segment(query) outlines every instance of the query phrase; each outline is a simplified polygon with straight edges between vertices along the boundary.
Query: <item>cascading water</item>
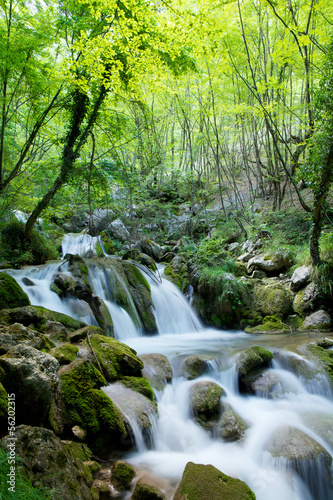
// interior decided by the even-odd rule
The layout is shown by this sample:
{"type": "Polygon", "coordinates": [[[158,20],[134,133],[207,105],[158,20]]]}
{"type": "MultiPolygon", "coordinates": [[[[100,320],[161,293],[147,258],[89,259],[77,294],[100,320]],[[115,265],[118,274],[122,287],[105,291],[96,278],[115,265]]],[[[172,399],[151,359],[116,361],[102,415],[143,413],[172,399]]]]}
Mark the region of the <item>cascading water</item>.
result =
{"type": "MultiPolygon", "coordinates": [[[[255,336],[239,332],[226,332],[204,328],[179,290],[162,277],[161,283],[149,273],[145,276],[150,284],[159,336],[145,337],[137,319],[115,303],[115,286],[104,270],[89,263],[89,279],[94,292],[102,297],[112,316],[117,337],[136,350],[138,354],[159,353],[168,356],[174,370],[173,381],[162,391],[156,393],[159,417],[152,427],[151,449],[147,448],[129,407],[124,404],[124,389],[112,385],[103,389],[117,403],[131,423],[138,450],[125,457],[132,463],[174,483],[180,480],[187,461],[205,464],[212,464],[226,474],[243,479],[255,493],[258,500],[330,500],[333,496],[333,486],[325,478],[331,466],[321,458],[317,460],[311,458],[304,464],[291,466],[287,459],[272,456],[268,449],[268,444],[273,435],[285,427],[292,426],[316,441],[331,457],[333,452],[333,407],[331,386],[325,377],[309,362],[300,356],[282,349],[291,340],[286,336],[255,336]],[[207,432],[193,420],[189,407],[189,395],[192,385],[199,381],[215,381],[224,388],[223,402],[228,403],[248,425],[241,442],[225,442],[207,432]],[[274,351],[276,361],[267,372],[274,382],[272,391],[246,396],[239,394],[235,364],[235,359],[239,351],[258,343],[274,351]],[[197,354],[209,356],[208,372],[193,381],[186,380],[182,375],[181,365],[185,357],[197,354]]],[[[49,290],[51,279],[55,272],[68,273],[68,264],[56,262],[39,268],[29,268],[22,271],[9,271],[28,294],[32,303],[65,313],[75,317],[92,317],[92,312],[73,313],[79,301],[75,299],[61,301],[57,295],[49,290]]],[[[73,239],[69,238],[63,250],[71,253],[86,252],[86,244],[78,238],[79,250],[73,239]]]]}

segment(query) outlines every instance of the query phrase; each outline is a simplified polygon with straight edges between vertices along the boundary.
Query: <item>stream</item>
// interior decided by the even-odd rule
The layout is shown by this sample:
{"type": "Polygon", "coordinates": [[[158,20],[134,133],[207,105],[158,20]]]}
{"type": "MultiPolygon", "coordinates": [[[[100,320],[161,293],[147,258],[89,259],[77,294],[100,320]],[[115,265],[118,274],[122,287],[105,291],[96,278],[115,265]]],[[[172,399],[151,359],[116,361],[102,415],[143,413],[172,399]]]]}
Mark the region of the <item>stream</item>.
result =
{"type": "MultiPolygon", "coordinates": [[[[167,499],[171,499],[188,461],[213,465],[226,474],[244,480],[256,495],[257,500],[328,500],[333,498],[333,485],[324,480],[326,464],[310,459],[299,474],[292,470],[286,460],[280,457],[273,457],[267,450],[267,444],[272,435],[285,425],[295,427],[317,441],[331,456],[333,452],[333,398],[332,389],[326,377],[301,356],[298,346],[314,340],[307,335],[250,335],[240,331],[223,331],[204,327],[186,299],[177,288],[163,277],[163,266],[154,278],[151,273],[145,275],[151,287],[158,333],[154,336],[144,336],[140,327],[135,325],[127,312],[112,301],[112,294],[108,293],[103,274],[91,267],[89,273],[89,279],[94,292],[103,298],[113,318],[116,338],[134,348],[139,355],[150,353],[164,354],[170,360],[174,374],[173,381],[162,391],[155,391],[160,416],[153,422],[149,445],[143,440],[139,429],[133,427],[137,451],[128,453],[123,457],[137,468],[154,477],[158,477],[167,499]],[[195,422],[191,416],[189,405],[189,390],[198,380],[215,382],[222,386],[226,394],[222,401],[229,403],[248,425],[244,438],[241,442],[225,442],[212,436],[195,422]],[[237,353],[253,345],[261,345],[271,350],[275,355],[273,365],[268,371],[277,381],[274,394],[243,395],[239,393],[235,365],[237,353]],[[211,356],[208,372],[194,380],[186,380],[182,375],[182,363],[186,357],[195,354],[211,356]],[[304,367],[305,374],[295,371],[295,357],[304,367]]],[[[59,261],[42,266],[8,271],[19,283],[28,295],[33,305],[41,305],[52,310],[61,312],[90,323],[97,324],[87,303],[74,298],[61,300],[50,288],[52,277],[56,272],[69,273],[67,263],[59,261]],[[26,278],[34,282],[34,286],[28,286],[26,278]]],[[[66,251],[84,254],[86,244],[91,245],[91,241],[80,240],[79,245],[75,246],[75,237],[65,239],[66,251]]]]}

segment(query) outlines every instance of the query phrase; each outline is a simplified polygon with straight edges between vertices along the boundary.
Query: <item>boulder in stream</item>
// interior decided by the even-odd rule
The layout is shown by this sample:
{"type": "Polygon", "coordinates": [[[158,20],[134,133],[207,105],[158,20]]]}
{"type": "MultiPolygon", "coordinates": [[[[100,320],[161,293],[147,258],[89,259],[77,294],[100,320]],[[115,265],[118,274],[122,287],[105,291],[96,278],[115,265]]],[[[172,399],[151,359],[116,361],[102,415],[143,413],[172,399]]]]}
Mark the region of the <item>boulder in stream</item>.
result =
{"type": "Polygon", "coordinates": [[[173,500],[220,500],[224,499],[233,500],[255,500],[255,495],[249,487],[241,480],[228,476],[216,468],[212,465],[208,465],[196,464],[192,462],[188,462],[185,468],[182,479],[175,493],[173,500]]]}
{"type": "Polygon", "coordinates": [[[213,382],[207,381],[201,381],[196,383],[191,387],[190,394],[190,403],[191,409],[195,417],[201,421],[206,421],[212,418],[217,417],[219,412],[220,406],[220,399],[224,391],[219,385],[213,382]]]}
{"type": "Polygon", "coordinates": [[[331,327],[332,320],[330,315],[325,311],[324,310],[320,310],[313,313],[305,318],[303,324],[303,329],[310,330],[312,329],[317,330],[329,330],[331,327]]]}
{"type": "Polygon", "coordinates": [[[212,359],[211,357],[203,355],[193,355],[185,359],[182,366],[182,372],[184,377],[189,380],[192,380],[200,376],[209,371],[210,367],[209,363],[212,359]]]}
{"type": "Polygon", "coordinates": [[[132,466],[128,463],[122,460],[118,460],[112,464],[111,473],[111,481],[116,490],[119,491],[129,490],[131,482],[135,476],[135,471],[132,466]]]}
{"type": "Polygon", "coordinates": [[[13,277],[4,272],[0,272],[0,309],[12,308],[30,305],[30,301],[27,294],[23,290],[13,277]]]}
{"type": "Polygon", "coordinates": [[[133,494],[130,498],[130,500],[164,500],[165,497],[162,491],[156,486],[146,482],[141,478],[137,483],[134,490],[133,494]]]}
{"type": "Polygon", "coordinates": [[[243,437],[246,430],[248,426],[245,422],[232,407],[229,403],[223,402],[220,407],[221,415],[216,426],[216,434],[226,442],[230,442],[239,441],[243,437]]]}
{"type": "Polygon", "coordinates": [[[141,361],[144,363],[144,367],[142,371],[142,376],[148,380],[153,388],[159,391],[163,390],[168,382],[171,382],[173,374],[173,371],[170,363],[167,357],[161,354],[153,353],[140,356],[141,361]]]}

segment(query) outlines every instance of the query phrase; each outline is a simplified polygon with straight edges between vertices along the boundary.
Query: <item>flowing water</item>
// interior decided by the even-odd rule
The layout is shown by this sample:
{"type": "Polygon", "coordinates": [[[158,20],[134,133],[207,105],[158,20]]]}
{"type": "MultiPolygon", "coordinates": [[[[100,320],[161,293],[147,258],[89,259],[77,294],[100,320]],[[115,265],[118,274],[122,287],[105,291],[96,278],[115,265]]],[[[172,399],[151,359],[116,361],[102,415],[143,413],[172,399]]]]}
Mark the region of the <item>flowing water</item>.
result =
{"type": "MultiPolygon", "coordinates": [[[[89,278],[94,291],[103,298],[113,318],[117,338],[136,350],[138,354],[159,353],[169,357],[174,373],[173,381],[167,385],[164,391],[156,392],[159,416],[153,423],[150,445],[146,444],[126,403],[126,392],[120,386],[105,388],[105,392],[114,399],[131,423],[138,451],[126,455],[126,459],[140,469],[167,480],[172,486],[177,484],[188,461],[213,465],[225,473],[245,481],[255,493],[258,500],[328,500],[333,498],[333,486],[327,479],[327,472],[330,466],[323,462],[310,460],[298,466],[296,474],[285,459],[272,456],[267,450],[267,444],[273,434],[280,431],[283,426],[295,427],[314,439],[332,456],[333,450],[333,402],[332,389],[326,377],[309,361],[296,352],[298,343],[309,342],[309,337],[300,335],[256,336],[242,332],[220,331],[204,327],[185,298],[176,287],[163,278],[146,275],[151,287],[159,335],[148,337],[143,335],[141,324],[115,303],[113,281],[97,266],[90,265],[89,278]],[[227,443],[210,435],[193,421],[189,407],[189,390],[199,380],[216,382],[224,388],[226,395],[222,398],[249,424],[242,442],[227,443]],[[275,380],[274,389],[271,393],[262,392],[255,395],[240,395],[234,363],[238,353],[249,346],[259,344],[274,351],[275,361],[267,373],[275,380]],[[187,356],[196,354],[208,355],[211,359],[208,372],[195,381],[188,381],[182,375],[182,363],[187,356]]],[[[40,267],[10,272],[29,295],[32,304],[40,305],[92,322],[93,316],[88,305],[76,299],[61,300],[49,288],[52,276],[57,272],[68,273],[67,263],[56,262],[40,267]]],[[[77,240],[66,238],[63,251],[84,252],[92,246],[89,238],[77,240]]],[[[167,499],[172,498],[173,487],[167,493],[167,499]]]]}

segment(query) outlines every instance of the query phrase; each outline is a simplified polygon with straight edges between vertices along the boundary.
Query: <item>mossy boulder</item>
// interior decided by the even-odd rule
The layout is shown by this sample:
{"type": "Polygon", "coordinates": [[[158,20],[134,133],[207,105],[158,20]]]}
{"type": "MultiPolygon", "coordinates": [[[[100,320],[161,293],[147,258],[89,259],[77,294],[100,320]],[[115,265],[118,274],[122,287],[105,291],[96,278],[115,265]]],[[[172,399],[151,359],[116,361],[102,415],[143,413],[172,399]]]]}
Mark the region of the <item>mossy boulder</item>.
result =
{"type": "Polygon", "coordinates": [[[140,253],[137,257],[137,259],[136,260],[143,265],[147,267],[153,271],[156,271],[157,269],[156,264],[153,258],[144,253],[140,253]]]}
{"type": "Polygon", "coordinates": [[[139,480],[136,485],[132,497],[131,495],[131,500],[164,500],[165,497],[162,491],[156,486],[148,483],[143,480],[139,480]]]}
{"type": "Polygon", "coordinates": [[[280,283],[274,282],[271,280],[264,280],[266,281],[256,283],[254,288],[253,309],[257,314],[261,314],[263,316],[274,316],[281,319],[291,313],[293,309],[292,310],[294,296],[290,289],[280,283]]]}
{"type": "Polygon", "coordinates": [[[126,462],[122,460],[118,460],[112,464],[111,471],[111,481],[113,485],[117,491],[122,491],[129,490],[130,484],[135,476],[135,471],[131,465],[126,462]]]}
{"type": "Polygon", "coordinates": [[[0,309],[4,309],[20,307],[30,305],[30,301],[28,295],[24,292],[20,286],[13,277],[4,272],[0,272],[0,309]]]}
{"type": "Polygon", "coordinates": [[[153,388],[159,391],[163,390],[168,382],[171,382],[173,374],[173,371],[170,363],[166,356],[161,354],[153,353],[140,356],[141,361],[144,363],[144,368],[142,371],[142,377],[146,378],[150,383],[153,388]]]}
{"type": "Polygon", "coordinates": [[[274,316],[265,316],[262,323],[256,326],[252,327],[248,326],[245,328],[245,332],[250,333],[279,333],[290,332],[290,328],[286,324],[282,323],[281,319],[274,316]]]}
{"type": "Polygon", "coordinates": [[[2,384],[8,393],[15,393],[16,397],[16,420],[17,424],[42,425],[47,424],[49,411],[54,393],[55,393],[58,382],[57,372],[59,365],[56,359],[48,354],[40,351],[26,344],[18,344],[7,352],[6,354],[0,357],[0,376],[2,384]]]}
{"type": "Polygon", "coordinates": [[[136,356],[136,352],[128,346],[113,338],[104,336],[97,334],[89,335],[89,340],[86,344],[88,348],[92,347],[94,354],[91,355],[91,359],[97,368],[101,367],[104,375],[108,381],[113,381],[128,376],[138,376],[143,368],[143,362],[136,356]],[[96,355],[99,365],[96,363],[95,355],[96,355]]]}
{"type": "Polygon", "coordinates": [[[148,239],[144,239],[139,242],[138,246],[140,246],[142,253],[144,253],[151,257],[156,261],[159,262],[161,261],[164,254],[165,253],[162,247],[153,241],[148,239]]]}
{"type": "Polygon", "coordinates": [[[226,475],[213,466],[209,465],[196,464],[190,461],[186,466],[180,483],[174,496],[174,500],[216,500],[220,499],[237,500],[255,500],[255,495],[252,491],[243,481],[226,475]]]}
{"type": "Polygon", "coordinates": [[[78,329],[68,335],[68,340],[72,343],[76,343],[87,338],[88,335],[95,334],[104,335],[104,334],[103,330],[99,327],[91,325],[78,329]]]}
{"type": "Polygon", "coordinates": [[[189,283],[189,279],[187,266],[187,262],[183,257],[179,256],[175,256],[167,265],[164,270],[165,276],[172,282],[184,293],[188,287],[189,283]]]}
{"type": "Polygon", "coordinates": [[[0,325],[0,355],[5,354],[9,350],[15,346],[22,343],[30,346],[36,349],[41,350],[45,352],[49,352],[52,347],[55,347],[55,344],[47,337],[45,335],[30,328],[26,327],[19,323],[15,323],[12,325],[0,325]]]}
{"type": "Polygon", "coordinates": [[[63,416],[65,427],[69,428],[75,426],[79,426],[86,432],[87,440],[96,450],[115,441],[119,441],[127,432],[123,420],[122,414],[114,404],[100,388],[107,385],[106,381],[99,371],[88,360],[78,359],[60,371],[60,391],[64,407],[63,416]]]}
{"type": "Polygon", "coordinates": [[[326,345],[330,346],[330,344],[325,344],[325,347],[315,344],[308,344],[305,348],[306,353],[310,356],[321,369],[323,369],[330,379],[333,385],[333,350],[327,349],[326,345]]]}
{"type": "Polygon", "coordinates": [[[209,371],[210,367],[209,363],[212,359],[211,357],[202,355],[193,355],[185,359],[181,367],[181,371],[184,377],[188,380],[192,380],[200,376],[209,371]]]}
{"type": "Polygon", "coordinates": [[[332,322],[331,316],[325,311],[324,310],[320,310],[313,313],[305,318],[302,327],[306,330],[312,330],[310,329],[319,330],[330,330],[332,322]]]}
{"type": "Polygon", "coordinates": [[[140,377],[134,377],[126,376],[121,379],[121,383],[126,387],[143,395],[152,401],[156,400],[155,399],[153,390],[148,380],[144,378],[140,377]]]}
{"type": "Polygon", "coordinates": [[[213,382],[201,381],[196,383],[191,387],[190,392],[190,406],[195,418],[201,421],[205,422],[210,419],[217,417],[219,413],[220,407],[220,399],[223,393],[223,389],[217,384],[213,382]]]}
{"type": "Polygon", "coordinates": [[[312,312],[320,307],[321,298],[320,293],[318,286],[313,283],[309,283],[305,288],[301,290],[296,294],[294,298],[293,305],[294,312],[298,314],[300,317],[304,317],[308,314],[312,312]]]}
{"type": "Polygon", "coordinates": [[[253,346],[240,353],[237,359],[236,364],[236,369],[239,375],[244,376],[252,370],[260,368],[269,366],[271,361],[273,358],[273,354],[268,350],[260,346],[253,346]]]}
{"type": "Polygon", "coordinates": [[[52,350],[51,353],[58,361],[60,365],[65,365],[70,363],[76,359],[79,349],[78,347],[73,345],[69,343],[65,343],[52,350]]]}
{"type": "MultiPolygon", "coordinates": [[[[90,459],[90,454],[82,448],[81,444],[63,441],[50,430],[45,428],[22,425],[16,428],[14,436],[15,442],[15,450],[20,459],[25,471],[31,478],[33,484],[37,487],[41,485],[56,492],[52,498],[60,498],[63,500],[71,500],[75,499],[86,500],[92,500],[91,491],[90,489],[93,481],[91,472],[84,462],[90,459]]],[[[7,450],[8,445],[12,443],[13,437],[8,436],[2,439],[2,446],[7,450]]]]}
{"type": "Polygon", "coordinates": [[[218,422],[216,426],[216,434],[222,439],[227,442],[231,442],[238,441],[242,439],[246,430],[248,426],[245,422],[232,407],[229,403],[223,402],[220,407],[221,415],[218,422]]]}

